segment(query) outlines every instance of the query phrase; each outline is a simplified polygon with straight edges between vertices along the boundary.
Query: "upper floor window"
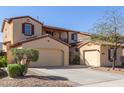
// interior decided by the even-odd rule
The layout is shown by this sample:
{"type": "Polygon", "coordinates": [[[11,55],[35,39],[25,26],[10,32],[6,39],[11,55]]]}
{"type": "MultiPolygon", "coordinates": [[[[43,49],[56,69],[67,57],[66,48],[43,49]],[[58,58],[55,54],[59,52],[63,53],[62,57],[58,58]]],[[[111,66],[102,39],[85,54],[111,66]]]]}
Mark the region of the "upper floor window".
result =
{"type": "Polygon", "coordinates": [[[77,40],[77,34],[73,33],[72,35],[71,33],[71,39],[75,41],[77,40]]]}
{"type": "Polygon", "coordinates": [[[25,35],[29,36],[34,35],[34,25],[33,25],[29,23],[23,23],[22,26],[22,31],[24,34],[25,35]]]}

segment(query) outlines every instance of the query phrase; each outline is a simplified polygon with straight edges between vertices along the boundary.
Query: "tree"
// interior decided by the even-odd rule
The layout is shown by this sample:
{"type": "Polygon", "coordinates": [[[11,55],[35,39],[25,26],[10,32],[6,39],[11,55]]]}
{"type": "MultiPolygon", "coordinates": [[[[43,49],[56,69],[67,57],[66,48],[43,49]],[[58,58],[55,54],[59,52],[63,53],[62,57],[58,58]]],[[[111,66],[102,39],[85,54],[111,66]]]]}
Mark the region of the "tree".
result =
{"type": "Polygon", "coordinates": [[[39,52],[37,50],[31,49],[20,49],[14,48],[12,49],[11,50],[12,54],[16,62],[16,63],[21,64],[21,62],[24,58],[26,55],[26,63],[27,65],[31,62],[29,61],[32,61],[34,62],[38,60],[39,56],[39,52]]]}
{"type": "Polygon", "coordinates": [[[93,41],[103,41],[112,43],[112,46],[114,50],[113,55],[113,59],[112,66],[113,70],[115,68],[116,56],[117,51],[118,47],[124,42],[122,41],[123,35],[122,37],[123,33],[122,31],[124,27],[124,18],[122,14],[118,11],[109,11],[104,14],[106,15],[102,17],[98,23],[96,23],[92,30],[95,31],[95,34],[92,35],[91,38],[93,41]]]}

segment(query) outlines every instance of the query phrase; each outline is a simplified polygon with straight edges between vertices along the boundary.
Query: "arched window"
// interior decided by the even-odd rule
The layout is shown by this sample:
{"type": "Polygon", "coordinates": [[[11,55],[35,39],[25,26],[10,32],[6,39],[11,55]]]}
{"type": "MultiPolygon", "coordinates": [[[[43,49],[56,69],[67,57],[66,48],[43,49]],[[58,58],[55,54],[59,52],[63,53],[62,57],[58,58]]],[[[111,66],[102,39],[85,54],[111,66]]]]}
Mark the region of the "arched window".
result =
{"type": "Polygon", "coordinates": [[[22,33],[25,35],[30,36],[34,35],[34,25],[33,25],[30,23],[23,23],[22,26],[22,33]]]}

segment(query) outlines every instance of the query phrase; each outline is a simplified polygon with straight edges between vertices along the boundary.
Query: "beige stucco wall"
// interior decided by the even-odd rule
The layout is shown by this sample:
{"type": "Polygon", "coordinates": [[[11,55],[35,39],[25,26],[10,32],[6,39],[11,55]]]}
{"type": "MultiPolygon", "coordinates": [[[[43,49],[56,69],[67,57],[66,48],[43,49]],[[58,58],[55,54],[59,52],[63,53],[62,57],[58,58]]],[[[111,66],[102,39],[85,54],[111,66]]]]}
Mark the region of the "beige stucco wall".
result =
{"type": "Polygon", "coordinates": [[[7,50],[7,49],[6,45],[2,44],[2,50],[6,52],[7,50]]]}
{"type": "Polygon", "coordinates": [[[13,23],[11,23],[5,22],[5,27],[4,25],[3,32],[4,32],[3,35],[3,42],[10,41],[11,40],[12,42],[12,35],[13,27],[13,23]]]}
{"type": "MultiPolygon", "coordinates": [[[[112,66],[112,61],[111,63],[108,59],[108,49],[111,47],[109,46],[101,46],[101,66],[112,66]]],[[[121,65],[120,56],[124,55],[123,54],[121,46],[119,49],[118,47],[117,54],[116,66],[120,66],[121,65]]]]}
{"type": "MultiPolygon", "coordinates": [[[[11,41],[12,43],[13,39],[13,23],[11,23],[5,22],[5,25],[3,29],[3,34],[2,32],[3,35],[2,36],[3,42],[11,41]]],[[[2,45],[2,48],[5,52],[6,50],[6,46],[4,45],[2,45]]]]}
{"type": "Polygon", "coordinates": [[[59,32],[54,32],[53,37],[57,39],[59,39],[59,32]]]}
{"type": "Polygon", "coordinates": [[[67,32],[61,32],[61,39],[63,40],[67,40],[68,38],[67,32]]]}
{"type": "MultiPolygon", "coordinates": [[[[55,40],[50,38],[51,37],[47,37],[40,39],[33,41],[32,41],[22,44],[22,48],[32,48],[40,50],[38,49],[45,49],[43,48],[48,49],[50,49],[63,51],[63,55],[64,59],[63,58],[64,63],[63,61],[65,67],[66,66],[69,64],[69,47],[55,40]]],[[[58,61],[58,58],[54,58],[52,59],[57,59],[58,61]]],[[[55,54],[53,53],[53,55],[57,55],[55,54]]],[[[45,54],[44,54],[44,55],[48,56],[45,54]]],[[[51,60],[48,61],[51,62],[51,60]]],[[[50,59],[49,57],[48,59],[50,59]]]]}
{"type": "Polygon", "coordinates": [[[41,36],[42,30],[42,25],[39,23],[29,18],[19,18],[21,19],[16,19],[12,21],[13,23],[13,40],[12,44],[14,44],[21,40],[23,40],[27,38],[29,38],[35,36],[41,36]],[[34,25],[34,35],[32,36],[25,36],[22,32],[22,23],[26,23],[24,22],[29,23],[30,23],[34,25]]]}
{"type": "MultiPolygon", "coordinates": [[[[85,59],[84,54],[84,52],[87,51],[91,50],[96,51],[98,51],[97,56],[97,60],[98,64],[97,62],[98,66],[100,66],[100,45],[96,45],[92,43],[89,43],[85,45],[80,48],[79,47],[80,59],[80,64],[85,64],[84,59],[85,61],[84,57],[85,59]]],[[[96,63],[93,64],[96,65],[96,63]]],[[[89,56],[90,58],[90,55],[89,56]]]]}
{"type": "Polygon", "coordinates": [[[89,41],[90,40],[90,36],[78,33],[77,36],[77,40],[80,41],[89,41]]]}
{"type": "Polygon", "coordinates": [[[124,57],[124,47],[122,47],[122,54],[124,57]]]}

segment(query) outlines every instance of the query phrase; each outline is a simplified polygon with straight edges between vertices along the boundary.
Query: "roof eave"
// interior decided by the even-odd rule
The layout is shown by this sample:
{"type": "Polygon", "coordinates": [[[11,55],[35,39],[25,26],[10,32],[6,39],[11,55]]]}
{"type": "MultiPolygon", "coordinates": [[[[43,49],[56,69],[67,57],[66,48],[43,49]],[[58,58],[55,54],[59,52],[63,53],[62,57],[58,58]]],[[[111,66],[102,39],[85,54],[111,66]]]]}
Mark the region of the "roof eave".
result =
{"type": "Polygon", "coordinates": [[[43,35],[43,36],[31,39],[19,42],[13,45],[10,46],[13,47],[21,45],[24,43],[25,43],[39,39],[47,37],[49,37],[59,42],[68,46],[69,47],[71,47],[71,45],[70,45],[67,43],[66,43],[63,41],[56,39],[51,36],[47,34],[45,35],[43,35]]]}
{"type": "Polygon", "coordinates": [[[22,16],[18,17],[14,17],[7,20],[6,21],[6,17],[4,20],[2,26],[1,32],[3,32],[4,26],[5,26],[5,22],[11,23],[13,20],[22,18],[26,18],[27,17],[37,22],[42,25],[43,25],[43,23],[29,16],[22,16]]]}

